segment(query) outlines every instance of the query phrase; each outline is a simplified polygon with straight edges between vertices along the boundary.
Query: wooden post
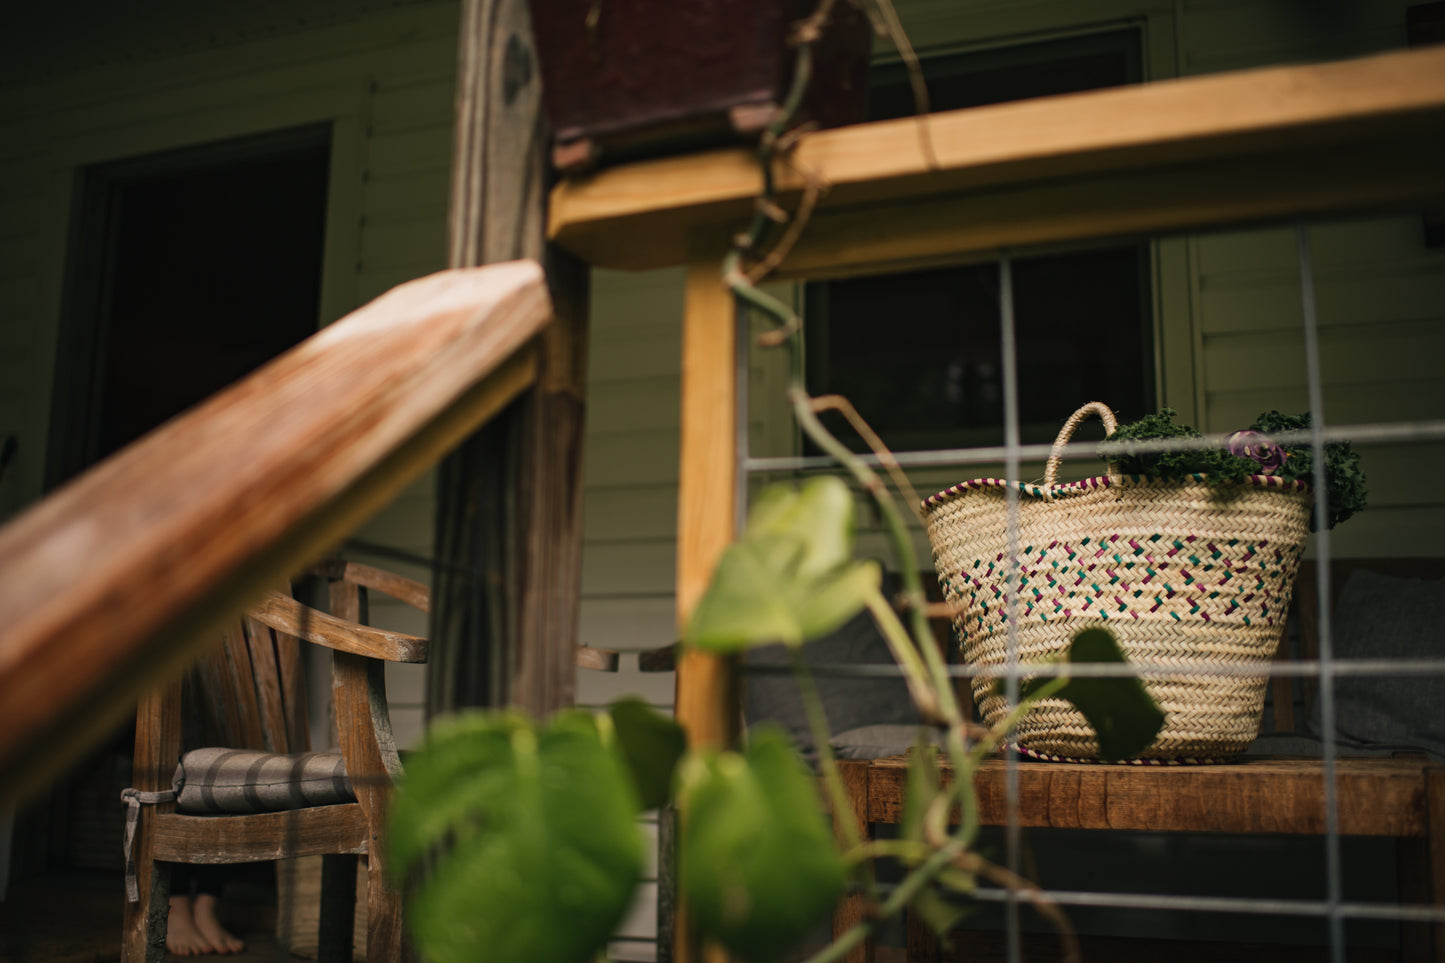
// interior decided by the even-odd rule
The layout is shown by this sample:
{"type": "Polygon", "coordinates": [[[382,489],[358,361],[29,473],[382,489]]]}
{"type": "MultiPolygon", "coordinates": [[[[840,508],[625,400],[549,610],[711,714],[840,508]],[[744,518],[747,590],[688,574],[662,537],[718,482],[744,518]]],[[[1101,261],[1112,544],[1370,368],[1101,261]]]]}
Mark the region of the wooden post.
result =
{"type": "Polygon", "coordinates": [[[515,704],[538,716],[573,702],[580,569],[582,444],[587,302],[586,269],[567,255],[545,249],[546,132],[541,110],[540,79],[526,0],[465,0],[462,12],[450,244],[451,266],[470,266],[527,257],[545,261],[557,315],[540,340],[540,367],[533,391],[444,460],[439,472],[431,638],[434,650],[427,710],[432,716],[466,706],[515,704]]]}
{"type": "MultiPolygon", "coordinates": [[[[680,461],[676,599],[679,627],[684,627],[710,579],[720,555],[735,536],[737,492],[737,404],[735,303],[722,278],[720,249],[697,244],[688,267],[683,325],[680,461]]],[[[737,660],[683,649],[677,667],[675,717],[687,732],[691,747],[735,746],[740,733],[740,693],[737,660]]],[[[674,950],[677,963],[726,958],[718,950],[701,951],[688,923],[685,903],[678,899],[674,950]]]]}

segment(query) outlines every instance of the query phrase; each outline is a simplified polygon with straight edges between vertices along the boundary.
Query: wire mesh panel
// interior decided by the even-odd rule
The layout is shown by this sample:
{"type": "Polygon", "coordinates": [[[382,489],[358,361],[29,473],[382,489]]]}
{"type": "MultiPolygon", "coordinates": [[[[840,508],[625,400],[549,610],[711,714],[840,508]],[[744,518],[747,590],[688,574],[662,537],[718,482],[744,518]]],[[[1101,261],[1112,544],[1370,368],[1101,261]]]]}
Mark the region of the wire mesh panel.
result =
{"type": "MultiPolygon", "coordinates": [[[[988,674],[988,690],[1014,705],[1024,680],[1069,673],[1079,676],[1139,675],[1147,684],[1251,677],[1275,679],[1269,705],[1251,719],[1248,751],[1212,766],[1138,767],[1041,763],[1010,751],[980,777],[981,793],[996,792],[996,860],[1042,890],[980,885],[971,898],[1000,909],[964,926],[961,945],[993,925],[1002,935],[1008,959],[1055,958],[1056,948],[1035,941],[1048,926],[1026,909],[1029,902],[1061,906],[1086,936],[1160,938],[1316,948],[1336,962],[1381,953],[1429,959],[1432,925],[1445,920],[1426,883],[1432,827],[1429,786],[1439,784],[1439,742],[1433,714],[1445,673],[1427,613],[1440,611],[1439,501],[1395,475],[1404,465],[1436,465],[1445,435],[1445,388],[1399,352],[1428,351],[1440,333],[1441,268],[1409,233],[1418,219],[1407,214],[1153,240],[1192,245],[1203,275],[1231,254],[1270,251],[1269,270],[1231,268],[1256,301],[1279,310],[1284,288],[1296,301],[1279,319],[1194,317],[1196,364],[1243,364],[1243,379],[1202,370],[1190,404],[1206,432],[1194,438],[1139,443],[1159,454],[1225,447],[1241,405],[1309,410],[1309,422],[1272,440],[1303,447],[1313,464],[1305,513],[1314,519],[1300,580],[1297,618],[1274,652],[1252,666],[1187,654],[1136,659],[1128,666],[1041,664],[1019,652],[1020,616],[1040,597],[1016,561],[1041,537],[1036,528],[1021,542],[1019,502],[1051,446],[1022,442],[1017,370],[1030,345],[1017,339],[1014,255],[1003,251],[996,262],[1002,444],[889,455],[925,484],[1001,471],[1006,526],[987,601],[1001,614],[1003,661],[986,667],[960,659],[952,674],[964,681],[988,674]],[[1326,472],[1341,441],[1359,453],[1370,483],[1372,513],[1332,534],[1329,514],[1344,495],[1326,472]],[[1371,403],[1371,386],[1382,366],[1410,385],[1381,387],[1396,405],[1371,403]],[[1392,263],[1366,249],[1387,235],[1408,257],[1392,263]],[[1281,248],[1289,253],[1289,285],[1279,284],[1281,248]]],[[[875,760],[869,778],[894,786],[861,810],[881,833],[898,815],[902,766],[875,760]]],[[[831,469],[828,458],[748,457],[753,475],[796,477],[831,469]]],[[[1089,440],[1058,449],[1066,477],[1097,474],[1099,443],[1089,440]]],[[[815,665],[821,676],[878,679],[899,674],[886,665],[815,665]]],[[[1101,564],[1097,577],[1119,578],[1101,564]]]]}

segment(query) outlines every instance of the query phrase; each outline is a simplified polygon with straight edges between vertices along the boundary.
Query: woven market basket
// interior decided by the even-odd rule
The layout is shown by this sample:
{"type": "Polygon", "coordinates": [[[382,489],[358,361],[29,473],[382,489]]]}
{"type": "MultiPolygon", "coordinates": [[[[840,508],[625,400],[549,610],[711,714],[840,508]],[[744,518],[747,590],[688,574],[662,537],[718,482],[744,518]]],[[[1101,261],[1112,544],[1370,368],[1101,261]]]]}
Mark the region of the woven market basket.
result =
{"type": "MultiPolygon", "coordinates": [[[[1074,412],[1055,441],[1042,486],[983,478],[954,486],[924,501],[925,517],[944,597],[955,606],[954,621],[968,664],[1000,667],[1008,662],[1010,639],[1008,587],[1010,544],[1017,549],[1016,645],[1019,663],[1040,662],[1061,656],[1080,629],[1102,625],[1113,632],[1130,662],[1179,663],[1180,675],[1144,677],[1144,684],[1166,714],[1162,730],[1140,759],[1152,762],[1210,761],[1243,752],[1258,735],[1268,670],[1279,642],[1309,524],[1311,497],[1308,486],[1259,474],[1234,484],[1211,484],[1201,475],[1178,481],[1111,473],[1063,485],[1055,481],[1063,449],[1082,420],[1098,414],[1111,434],[1117,425],[1109,407],[1094,401],[1074,412]],[[1018,541],[1010,543],[1008,499],[1011,486],[1018,491],[1018,541]],[[1260,666],[1259,675],[1209,673],[1213,665],[1260,666]]],[[[1098,759],[1098,743],[1083,716],[1062,698],[1042,700],[1016,728],[1014,739],[1021,752],[1047,758],[1098,759]]],[[[1007,712],[1003,694],[995,692],[997,676],[983,674],[972,679],[974,695],[986,724],[995,725],[1007,712]]]]}

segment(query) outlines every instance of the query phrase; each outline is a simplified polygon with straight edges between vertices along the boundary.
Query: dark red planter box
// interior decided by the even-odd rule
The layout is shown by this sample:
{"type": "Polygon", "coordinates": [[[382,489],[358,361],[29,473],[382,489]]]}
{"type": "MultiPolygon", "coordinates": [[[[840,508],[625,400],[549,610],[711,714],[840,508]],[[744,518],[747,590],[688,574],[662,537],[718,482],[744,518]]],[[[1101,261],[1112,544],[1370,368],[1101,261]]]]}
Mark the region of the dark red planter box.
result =
{"type": "MultiPolygon", "coordinates": [[[[795,51],[788,41],[794,23],[813,13],[817,0],[531,0],[533,27],[540,58],[545,100],[554,135],[554,162],[564,173],[616,160],[703,148],[755,137],[768,123],[791,83],[795,51]]],[[[872,33],[866,18],[849,0],[838,0],[815,52],[815,75],[797,122],[810,120],[825,128],[863,120],[872,33]]]]}

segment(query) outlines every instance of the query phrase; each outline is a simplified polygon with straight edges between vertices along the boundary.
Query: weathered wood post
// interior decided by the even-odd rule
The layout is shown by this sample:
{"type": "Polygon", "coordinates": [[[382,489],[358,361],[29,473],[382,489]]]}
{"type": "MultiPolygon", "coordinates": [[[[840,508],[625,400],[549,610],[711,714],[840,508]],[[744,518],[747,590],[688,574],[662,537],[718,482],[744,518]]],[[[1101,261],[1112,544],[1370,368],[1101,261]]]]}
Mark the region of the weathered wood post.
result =
{"type": "Polygon", "coordinates": [[[434,648],[428,691],[429,717],[467,706],[515,705],[539,716],[573,702],[580,571],[583,392],[586,358],[587,280],[585,266],[545,243],[545,205],[550,180],[539,71],[526,0],[464,0],[460,29],[455,146],[448,263],[455,268],[528,257],[545,263],[557,316],[541,338],[540,371],[533,389],[444,460],[439,469],[431,636],[434,648]]]}

